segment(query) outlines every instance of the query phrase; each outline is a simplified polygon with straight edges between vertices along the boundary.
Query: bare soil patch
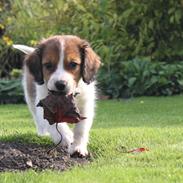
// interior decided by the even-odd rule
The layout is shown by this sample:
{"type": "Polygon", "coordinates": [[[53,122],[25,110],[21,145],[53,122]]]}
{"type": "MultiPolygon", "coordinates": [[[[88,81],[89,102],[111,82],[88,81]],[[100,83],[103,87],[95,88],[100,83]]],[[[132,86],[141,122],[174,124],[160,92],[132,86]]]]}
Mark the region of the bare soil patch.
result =
{"type": "Polygon", "coordinates": [[[21,170],[21,171],[29,169],[39,170],[50,169],[62,171],[72,168],[74,166],[80,166],[89,163],[89,157],[85,158],[71,158],[68,153],[67,153],[62,149],[59,147],[49,152],[50,147],[42,146],[41,146],[37,144],[28,144],[17,142],[0,142],[0,172],[9,171],[14,171],[21,170]]]}

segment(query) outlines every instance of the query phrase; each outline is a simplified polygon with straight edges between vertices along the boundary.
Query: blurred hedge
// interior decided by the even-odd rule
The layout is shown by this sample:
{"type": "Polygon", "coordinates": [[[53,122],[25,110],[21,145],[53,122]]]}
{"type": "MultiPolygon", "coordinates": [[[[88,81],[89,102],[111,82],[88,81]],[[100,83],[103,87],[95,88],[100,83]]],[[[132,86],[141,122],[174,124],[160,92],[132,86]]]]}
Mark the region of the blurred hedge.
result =
{"type": "Polygon", "coordinates": [[[0,104],[5,103],[23,103],[24,101],[24,97],[22,88],[21,81],[20,79],[15,79],[11,80],[0,80],[0,104]]]}
{"type": "MultiPolygon", "coordinates": [[[[89,1],[83,0],[36,0],[31,1],[25,0],[4,0],[4,2],[10,2],[7,7],[9,11],[4,11],[4,15],[1,23],[5,24],[6,30],[5,35],[9,36],[15,43],[32,45],[33,46],[37,44],[37,40],[56,34],[74,34],[86,39],[90,42],[95,50],[101,57],[104,64],[99,75],[100,85],[106,93],[116,97],[146,95],[168,95],[182,92],[182,86],[175,82],[178,87],[172,87],[172,84],[167,84],[165,88],[168,88],[166,92],[162,87],[157,88],[151,86],[149,92],[142,87],[142,91],[137,91],[136,85],[132,84],[131,88],[123,90],[125,82],[131,83],[134,79],[130,78],[132,74],[130,67],[136,67],[134,61],[129,61],[135,58],[138,60],[147,60],[146,64],[153,67],[156,65],[157,75],[161,73],[160,71],[164,72],[164,76],[168,82],[172,73],[178,73],[183,71],[182,66],[178,67],[183,57],[183,1],[181,0],[117,0],[93,0],[89,1]],[[125,72],[127,79],[123,79],[122,72],[125,72]],[[168,65],[164,63],[158,63],[158,61],[166,62],[168,65]],[[128,68],[126,71],[123,70],[123,67],[128,68]],[[116,86],[110,86],[115,83],[116,86]],[[101,78],[108,78],[107,80],[101,78]]],[[[137,65],[144,64],[139,61],[137,65]]],[[[138,72],[135,68],[133,72],[138,72]]]]}
{"type": "Polygon", "coordinates": [[[155,62],[153,63],[145,60],[141,60],[135,59],[135,60],[124,62],[119,62],[117,66],[112,69],[110,73],[102,73],[104,70],[100,73],[100,77],[98,77],[99,86],[105,93],[111,97],[116,98],[127,98],[137,96],[166,96],[170,95],[179,94],[183,91],[183,62],[177,63],[169,64],[162,62],[155,62]]]}
{"type": "Polygon", "coordinates": [[[183,4],[181,0],[127,0],[93,0],[89,1],[83,0],[39,0],[35,1],[21,0],[11,0],[11,15],[9,19],[9,25],[8,32],[16,43],[20,43],[35,44],[38,39],[54,34],[75,34],[89,40],[97,52],[101,55],[103,62],[110,65],[121,60],[130,60],[138,56],[148,57],[151,60],[161,60],[166,61],[179,60],[183,60],[183,4]]]}
{"type": "Polygon", "coordinates": [[[13,15],[12,11],[11,2],[8,0],[0,0],[0,16],[1,14],[0,21],[0,78],[11,78],[11,73],[13,69],[14,68],[21,69],[22,65],[22,61],[23,57],[21,53],[12,49],[13,40],[11,38],[11,29],[12,23],[11,23],[13,15]]]}
{"type": "MultiPolygon", "coordinates": [[[[154,63],[144,60],[140,60],[136,59],[131,61],[121,62],[109,73],[101,73],[106,71],[102,70],[99,75],[98,80],[99,88],[106,94],[112,98],[126,98],[145,95],[148,96],[166,96],[170,95],[179,94],[183,91],[183,62],[174,64],[169,64],[162,62],[154,62],[154,63]]],[[[20,79],[14,79],[12,80],[0,80],[0,103],[15,103],[24,101],[22,88],[20,79]]],[[[11,74],[16,76],[18,71],[11,74]]]]}

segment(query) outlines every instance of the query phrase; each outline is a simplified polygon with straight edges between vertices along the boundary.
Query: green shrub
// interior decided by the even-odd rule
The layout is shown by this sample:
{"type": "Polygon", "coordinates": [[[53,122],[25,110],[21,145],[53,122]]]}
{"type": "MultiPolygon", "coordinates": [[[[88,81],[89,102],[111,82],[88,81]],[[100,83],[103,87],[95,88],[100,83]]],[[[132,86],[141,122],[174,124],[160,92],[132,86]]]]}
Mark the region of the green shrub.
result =
{"type": "Polygon", "coordinates": [[[11,80],[0,80],[0,103],[20,103],[24,102],[24,98],[23,91],[21,83],[21,80],[19,79],[15,79],[11,80]]]}
{"type": "Polygon", "coordinates": [[[99,82],[99,86],[104,93],[111,96],[115,98],[126,97],[140,96],[145,95],[149,96],[153,95],[157,96],[164,95],[164,96],[176,94],[183,92],[183,63],[169,64],[161,62],[152,62],[141,60],[133,60],[126,62],[121,62],[110,70],[110,72],[106,73],[107,68],[103,68],[100,73],[98,78],[99,82]]]}
{"type": "Polygon", "coordinates": [[[11,5],[12,9],[11,13],[12,17],[10,22],[11,26],[8,30],[8,32],[16,43],[35,44],[37,40],[55,34],[75,34],[89,40],[92,44],[92,45],[102,58],[103,62],[111,66],[116,62],[120,60],[130,60],[138,56],[147,57],[151,60],[161,60],[166,61],[179,60],[183,60],[183,10],[183,3],[179,0],[148,0],[150,1],[142,0],[110,0],[103,0],[99,1],[95,0],[88,1],[84,0],[51,0],[47,1],[39,0],[35,1],[21,0],[12,0],[11,5]]]}
{"type": "Polygon", "coordinates": [[[0,42],[0,78],[6,78],[10,79],[14,77],[15,72],[12,70],[16,68],[16,70],[18,69],[19,71],[22,67],[23,63],[23,54],[19,52],[14,50],[10,47],[5,45],[6,46],[1,47],[1,39],[0,42]]]}
{"type": "MultiPolygon", "coordinates": [[[[38,40],[51,35],[60,34],[74,34],[86,39],[90,42],[95,51],[99,54],[104,65],[101,70],[99,78],[100,87],[108,94],[113,97],[125,97],[145,95],[167,95],[176,94],[182,92],[182,63],[179,62],[183,59],[183,4],[181,0],[130,0],[132,1],[124,0],[93,0],[89,1],[83,0],[39,0],[35,1],[23,0],[3,0],[4,5],[8,4],[8,10],[1,12],[3,21],[0,20],[0,24],[6,25],[6,29],[5,36],[11,37],[14,43],[36,45],[38,40]],[[141,61],[140,57],[148,60],[150,61],[141,61]],[[161,64],[156,62],[160,60],[164,61],[161,64]],[[172,64],[177,60],[177,64],[172,64]]],[[[11,48],[0,47],[0,56],[1,66],[9,62],[4,62],[4,60],[11,60],[12,63],[15,63],[15,57],[10,55],[12,52],[6,51],[11,48]]],[[[13,69],[8,69],[4,72],[4,68],[9,68],[9,66],[4,66],[0,71],[6,74],[1,74],[0,78],[5,75],[11,77],[10,73],[13,69]]],[[[5,43],[9,43],[7,38],[5,43]]],[[[2,33],[2,26],[0,31],[2,33]]]]}
{"type": "Polygon", "coordinates": [[[0,78],[11,78],[11,72],[13,68],[18,68],[20,69],[22,65],[22,58],[20,52],[17,52],[12,49],[12,46],[13,42],[10,35],[12,17],[13,15],[11,11],[11,5],[9,0],[1,0],[0,3],[0,12],[1,16],[0,23],[0,78]]]}

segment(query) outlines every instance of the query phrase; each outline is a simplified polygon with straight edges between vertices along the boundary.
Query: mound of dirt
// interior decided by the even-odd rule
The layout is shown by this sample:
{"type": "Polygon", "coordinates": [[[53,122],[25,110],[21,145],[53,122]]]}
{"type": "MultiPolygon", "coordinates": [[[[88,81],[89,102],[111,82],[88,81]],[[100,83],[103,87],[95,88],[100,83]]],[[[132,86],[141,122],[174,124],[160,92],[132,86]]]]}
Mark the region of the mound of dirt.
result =
{"type": "Polygon", "coordinates": [[[23,170],[32,169],[37,170],[52,169],[62,171],[69,169],[74,166],[78,166],[83,165],[89,163],[89,159],[87,158],[71,158],[64,150],[59,147],[49,152],[50,148],[50,147],[39,146],[38,144],[24,144],[17,142],[0,142],[0,172],[8,171],[23,170]]]}

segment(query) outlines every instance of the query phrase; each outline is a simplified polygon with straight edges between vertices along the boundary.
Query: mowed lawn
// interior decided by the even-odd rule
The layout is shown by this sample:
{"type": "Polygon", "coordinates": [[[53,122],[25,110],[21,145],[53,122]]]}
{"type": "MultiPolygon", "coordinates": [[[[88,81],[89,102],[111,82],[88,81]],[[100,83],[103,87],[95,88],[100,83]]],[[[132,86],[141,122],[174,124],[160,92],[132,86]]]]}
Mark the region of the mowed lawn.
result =
{"type": "MultiPolygon", "coordinates": [[[[12,172],[0,173],[0,183],[23,183],[27,182],[38,183],[75,183],[79,182],[86,183],[97,183],[101,182],[108,183],[142,183],[147,182],[152,183],[183,182],[183,96],[176,96],[172,97],[143,97],[126,100],[121,100],[97,101],[96,117],[91,131],[91,135],[89,149],[92,153],[94,157],[93,162],[83,167],[76,167],[71,170],[63,172],[45,170],[38,172],[31,170],[23,172],[12,172]],[[137,154],[127,153],[124,150],[130,150],[139,147],[149,148],[149,151],[137,154]]],[[[37,137],[33,122],[26,105],[0,105],[0,140],[12,141],[21,140],[27,143],[37,143],[42,144],[51,142],[49,138],[37,137]]]]}

